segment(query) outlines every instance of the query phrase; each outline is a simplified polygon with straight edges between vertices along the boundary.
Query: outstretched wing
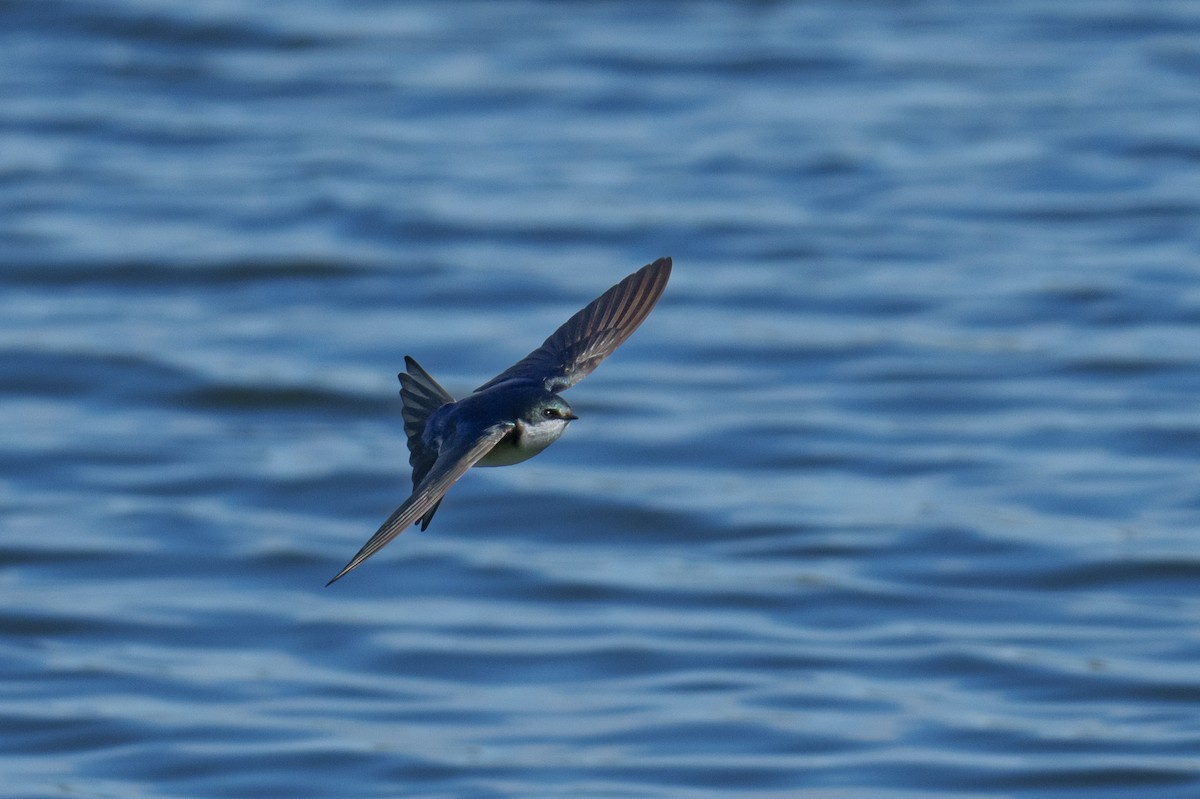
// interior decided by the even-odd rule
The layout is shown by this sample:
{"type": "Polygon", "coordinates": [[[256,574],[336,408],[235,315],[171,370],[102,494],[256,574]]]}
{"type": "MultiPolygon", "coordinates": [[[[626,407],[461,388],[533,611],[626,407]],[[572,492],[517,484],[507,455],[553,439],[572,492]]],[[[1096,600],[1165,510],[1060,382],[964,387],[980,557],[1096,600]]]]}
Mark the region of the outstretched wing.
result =
{"type": "Polygon", "coordinates": [[[330,580],[327,586],[338,580],[359,565],[437,505],[447,491],[465,472],[485,455],[506,435],[516,426],[511,422],[503,422],[489,427],[477,438],[453,442],[446,446],[424,478],[407,500],[399,506],[342,570],[330,580]]]}
{"type": "Polygon", "coordinates": [[[483,390],[511,379],[527,379],[542,382],[549,391],[558,392],[570,387],[592,372],[598,364],[627,339],[646,318],[661,296],[671,272],[672,260],[666,257],[659,259],[628,276],[569,319],[536,350],[477,389],[483,390]]]}

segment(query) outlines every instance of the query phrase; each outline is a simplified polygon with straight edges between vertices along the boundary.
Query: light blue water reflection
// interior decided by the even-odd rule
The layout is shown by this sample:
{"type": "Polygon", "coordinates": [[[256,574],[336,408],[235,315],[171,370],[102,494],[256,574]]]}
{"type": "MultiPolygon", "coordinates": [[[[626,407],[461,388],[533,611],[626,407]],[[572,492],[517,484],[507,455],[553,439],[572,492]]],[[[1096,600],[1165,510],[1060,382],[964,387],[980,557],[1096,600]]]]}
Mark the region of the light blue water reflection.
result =
{"type": "Polygon", "coordinates": [[[116,797],[489,797],[621,799],[1007,797],[1193,797],[1200,786],[1198,351],[1200,324],[1200,12],[1192,2],[1034,3],[403,3],[20,0],[0,4],[0,419],[0,763],[5,795],[116,797]],[[568,397],[582,418],[555,448],[519,467],[468,474],[425,534],[413,530],[335,588],[321,587],[406,493],[408,478],[394,374],[412,353],[454,392],[466,391],[524,354],[584,303],[633,268],[669,253],[677,267],[665,301],[633,340],[568,397]]]}

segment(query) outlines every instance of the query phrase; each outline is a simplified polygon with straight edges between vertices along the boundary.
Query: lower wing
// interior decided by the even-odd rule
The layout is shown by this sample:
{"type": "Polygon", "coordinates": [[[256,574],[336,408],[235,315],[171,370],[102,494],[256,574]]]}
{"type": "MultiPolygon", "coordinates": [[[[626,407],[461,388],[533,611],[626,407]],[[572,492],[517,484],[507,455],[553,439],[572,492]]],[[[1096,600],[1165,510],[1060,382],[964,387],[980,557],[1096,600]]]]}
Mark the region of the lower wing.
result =
{"type": "Polygon", "coordinates": [[[485,455],[506,435],[516,426],[511,421],[490,426],[477,438],[461,441],[444,448],[433,465],[409,498],[399,506],[342,570],[325,585],[330,585],[358,566],[439,503],[446,492],[462,475],[485,455]]]}

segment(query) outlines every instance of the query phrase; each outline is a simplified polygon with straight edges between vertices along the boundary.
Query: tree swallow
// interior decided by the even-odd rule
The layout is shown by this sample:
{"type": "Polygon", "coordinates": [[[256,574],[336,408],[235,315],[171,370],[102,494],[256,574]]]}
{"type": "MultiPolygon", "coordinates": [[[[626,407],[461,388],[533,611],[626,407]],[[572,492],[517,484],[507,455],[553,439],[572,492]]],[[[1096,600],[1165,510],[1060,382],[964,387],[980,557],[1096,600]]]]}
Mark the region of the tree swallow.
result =
{"type": "Polygon", "coordinates": [[[352,570],[417,521],[425,531],[449,488],[473,466],[507,466],[532,458],[560,437],[570,421],[578,418],[559,393],[583,379],[633,333],[657,304],[671,274],[672,260],[666,256],[629,275],[569,319],[538,348],[458,402],[411,357],[405,356],[406,373],[399,374],[404,425],[412,466],[413,491],[341,571],[326,584],[330,585],[352,570]]]}

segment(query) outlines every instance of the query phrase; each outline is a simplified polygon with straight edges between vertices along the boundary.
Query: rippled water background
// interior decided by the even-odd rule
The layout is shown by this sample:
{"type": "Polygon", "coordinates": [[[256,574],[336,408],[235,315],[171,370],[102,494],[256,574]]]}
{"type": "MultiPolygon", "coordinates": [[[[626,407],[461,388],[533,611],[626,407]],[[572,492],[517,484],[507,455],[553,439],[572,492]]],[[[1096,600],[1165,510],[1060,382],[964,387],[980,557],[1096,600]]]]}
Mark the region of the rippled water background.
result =
{"type": "Polygon", "coordinates": [[[490,797],[617,799],[991,797],[1194,797],[1200,794],[1200,416],[1200,5],[1178,2],[349,3],[330,0],[7,0],[0,10],[0,793],[16,797],[490,797]],[[578,308],[632,269],[668,253],[677,265],[664,302],[626,346],[568,396],[581,418],[551,450],[519,467],[473,471],[454,490],[429,531],[408,533],[334,588],[322,587],[408,491],[395,373],[412,353],[454,392],[467,391],[526,353],[578,308]]]}

